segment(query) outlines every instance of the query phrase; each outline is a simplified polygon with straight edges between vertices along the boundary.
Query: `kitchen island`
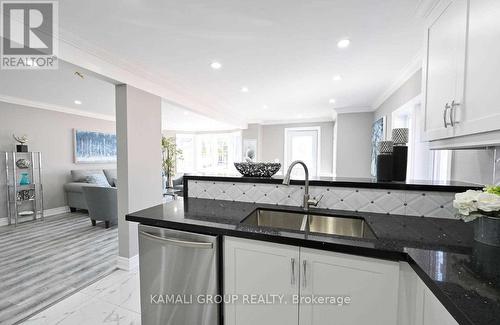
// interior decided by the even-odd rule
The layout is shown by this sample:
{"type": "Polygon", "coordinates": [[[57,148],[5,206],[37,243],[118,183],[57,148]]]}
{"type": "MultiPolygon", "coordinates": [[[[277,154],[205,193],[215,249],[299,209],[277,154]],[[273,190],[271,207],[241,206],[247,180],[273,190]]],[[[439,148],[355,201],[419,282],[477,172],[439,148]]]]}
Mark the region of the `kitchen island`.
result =
{"type": "MultiPolygon", "coordinates": [[[[284,210],[301,213],[301,208],[292,206],[187,197],[187,199],[172,202],[129,214],[126,219],[140,224],[202,234],[219,236],[224,241],[236,239],[247,240],[281,246],[294,247],[369,259],[398,263],[402,266],[399,275],[399,302],[397,313],[397,324],[415,324],[423,320],[420,324],[430,324],[438,322],[452,324],[453,319],[460,325],[478,325],[495,324],[500,317],[500,288],[498,280],[498,249],[475,243],[472,238],[472,226],[456,220],[348,211],[340,211],[333,209],[312,209],[311,213],[325,215],[358,218],[363,218],[375,234],[375,238],[357,238],[265,227],[242,223],[256,208],[284,210]],[[423,291],[423,305],[428,314],[419,315],[418,299],[411,295],[423,291]],[[410,272],[425,285],[415,288],[415,280],[410,272]]],[[[224,262],[221,261],[221,278],[224,277],[224,262]]],[[[220,292],[224,294],[224,287],[221,281],[220,292]]],[[[222,260],[227,256],[220,256],[222,260]]]]}

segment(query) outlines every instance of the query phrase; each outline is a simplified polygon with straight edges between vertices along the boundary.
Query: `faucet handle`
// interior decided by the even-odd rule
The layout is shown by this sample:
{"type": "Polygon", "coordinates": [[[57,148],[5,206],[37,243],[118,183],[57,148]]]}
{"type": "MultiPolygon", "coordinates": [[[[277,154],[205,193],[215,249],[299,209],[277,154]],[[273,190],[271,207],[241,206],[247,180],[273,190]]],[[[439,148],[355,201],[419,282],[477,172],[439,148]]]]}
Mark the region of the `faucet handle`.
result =
{"type": "Polygon", "coordinates": [[[317,207],[319,203],[322,199],[324,196],[325,195],[321,195],[319,199],[316,200],[315,198],[311,199],[308,200],[309,205],[311,205],[315,207],[317,207]]]}

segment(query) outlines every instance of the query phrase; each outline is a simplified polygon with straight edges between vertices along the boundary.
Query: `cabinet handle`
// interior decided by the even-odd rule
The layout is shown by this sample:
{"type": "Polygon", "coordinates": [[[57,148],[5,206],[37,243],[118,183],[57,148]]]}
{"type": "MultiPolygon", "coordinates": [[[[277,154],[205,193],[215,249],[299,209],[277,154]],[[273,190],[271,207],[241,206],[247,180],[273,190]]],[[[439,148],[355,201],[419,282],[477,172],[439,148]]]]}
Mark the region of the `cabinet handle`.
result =
{"type": "Polygon", "coordinates": [[[460,106],[460,104],[459,102],[455,102],[455,100],[453,100],[451,105],[450,112],[450,123],[453,128],[456,124],[459,124],[459,122],[456,122],[455,119],[455,111],[456,107],[460,106]]]}
{"type": "Polygon", "coordinates": [[[291,285],[295,285],[296,280],[295,273],[295,258],[291,258],[291,285]]]}
{"type": "Polygon", "coordinates": [[[307,276],[307,262],[305,259],[303,262],[303,287],[306,288],[307,284],[306,280],[307,276]]]}
{"type": "Polygon", "coordinates": [[[446,103],[444,112],[443,113],[443,117],[444,127],[447,128],[449,124],[447,121],[447,114],[448,110],[452,107],[448,104],[450,103],[446,103]]]}

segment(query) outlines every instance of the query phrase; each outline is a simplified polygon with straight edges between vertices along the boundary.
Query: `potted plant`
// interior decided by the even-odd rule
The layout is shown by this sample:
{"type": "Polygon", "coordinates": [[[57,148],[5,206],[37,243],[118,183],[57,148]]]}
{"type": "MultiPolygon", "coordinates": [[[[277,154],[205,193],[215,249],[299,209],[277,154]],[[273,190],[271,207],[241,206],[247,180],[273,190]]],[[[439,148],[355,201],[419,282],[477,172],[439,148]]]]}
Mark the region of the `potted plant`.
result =
{"type": "Polygon", "coordinates": [[[168,185],[169,188],[173,187],[173,178],[176,172],[176,162],[178,159],[183,160],[182,154],[182,150],[177,148],[175,138],[171,137],[170,138],[162,137],[162,144],[163,162],[162,160],[163,177],[167,179],[168,185]]]}
{"type": "Polygon", "coordinates": [[[453,205],[458,211],[458,217],[462,219],[466,222],[474,221],[474,239],[479,242],[488,245],[500,247],[500,186],[487,186],[483,191],[469,190],[463,193],[457,193],[454,200],[453,205]]]}

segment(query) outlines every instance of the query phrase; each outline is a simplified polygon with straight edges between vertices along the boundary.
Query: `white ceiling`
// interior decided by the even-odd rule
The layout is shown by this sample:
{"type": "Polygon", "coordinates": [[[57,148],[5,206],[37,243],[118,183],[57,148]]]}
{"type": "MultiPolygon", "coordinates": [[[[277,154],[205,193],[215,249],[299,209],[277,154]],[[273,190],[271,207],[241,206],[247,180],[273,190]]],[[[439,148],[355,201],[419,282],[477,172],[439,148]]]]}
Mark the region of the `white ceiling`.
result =
{"type": "Polygon", "coordinates": [[[165,100],[162,100],[162,130],[175,131],[209,131],[230,130],[235,129],[236,126],[213,119],[197,113],[178,106],[165,100]]]}
{"type": "MultiPolygon", "coordinates": [[[[34,107],[111,120],[115,120],[115,87],[112,83],[99,79],[82,69],[68,63],[60,61],[58,70],[1,70],[0,75],[0,100],[34,107]],[[83,79],[75,74],[76,70],[84,75],[83,79]],[[76,99],[82,104],[74,104],[76,99]]],[[[215,120],[166,101],[162,99],[162,129],[177,131],[207,131],[228,130],[235,129],[234,125],[215,120]]]]}
{"type": "Polygon", "coordinates": [[[98,79],[79,68],[67,63],[60,61],[58,70],[1,70],[0,75],[0,100],[43,108],[75,113],[109,119],[114,119],[115,113],[115,86],[108,82],[98,79]],[[75,71],[81,71],[84,75],[83,79],[75,75],[75,71]],[[75,100],[81,101],[80,105],[75,104],[75,100]]]}
{"type": "Polygon", "coordinates": [[[165,80],[165,84],[189,94],[189,98],[207,108],[207,115],[214,108],[229,120],[249,122],[259,122],[331,118],[333,107],[369,108],[400,74],[420,50],[423,41],[422,22],[415,13],[421,0],[204,0],[145,0],[67,0],[59,2],[59,17],[61,38],[93,53],[104,53],[117,65],[165,80]],[[337,49],[336,42],[345,37],[352,40],[351,46],[343,50],[337,49]],[[209,64],[214,60],[221,62],[223,66],[218,72],[211,69],[209,64]],[[333,82],[332,76],[342,74],[343,81],[333,82]],[[242,85],[250,88],[248,93],[240,92],[242,85]],[[336,98],[335,106],[328,103],[330,98],[336,98]]]}

